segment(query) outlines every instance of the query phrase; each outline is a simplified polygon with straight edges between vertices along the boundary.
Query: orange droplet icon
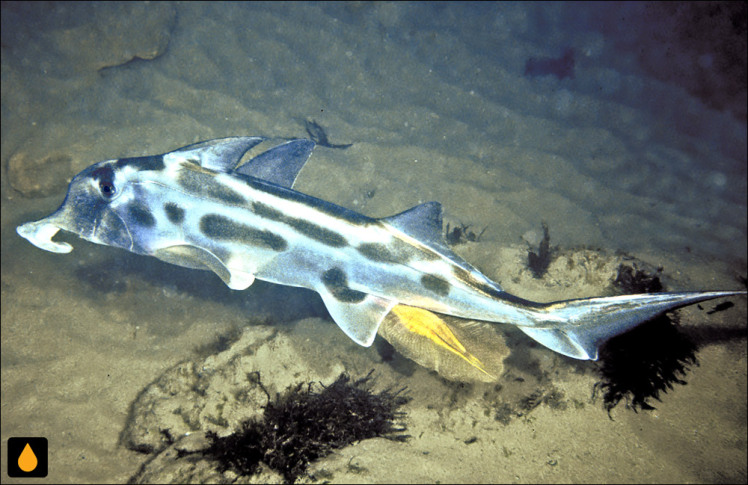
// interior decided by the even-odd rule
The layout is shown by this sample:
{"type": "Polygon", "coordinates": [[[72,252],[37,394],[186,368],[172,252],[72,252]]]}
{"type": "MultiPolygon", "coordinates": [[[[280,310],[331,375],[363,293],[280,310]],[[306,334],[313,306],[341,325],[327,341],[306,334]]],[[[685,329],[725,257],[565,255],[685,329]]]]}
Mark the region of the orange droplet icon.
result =
{"type": "Polygon", "coordinates": [[[33,471],[37,467],[38,461],[36,456],[28,443],[27,443],[24,448],[18,459],[18,465],[21,470],[27,473],[33,471]]]}

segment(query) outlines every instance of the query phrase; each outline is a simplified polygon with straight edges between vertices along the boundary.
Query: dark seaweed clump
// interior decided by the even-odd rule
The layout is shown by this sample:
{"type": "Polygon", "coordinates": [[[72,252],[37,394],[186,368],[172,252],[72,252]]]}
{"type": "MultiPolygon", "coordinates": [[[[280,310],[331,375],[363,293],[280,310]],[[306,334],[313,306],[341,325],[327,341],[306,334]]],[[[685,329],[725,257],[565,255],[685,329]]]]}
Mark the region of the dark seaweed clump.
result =
{"type": "Polygon", "coordinates": [[[618,288],[626,294],[649,293],[655,293],[663,291],[663,286],[659,277],[663,269],[662,267],[658,267],[655,273],[650,273],[644,270],[640,270],[635,263],[631,266],[621,263],[617,272],[617,276],[613,283],[618,288]]]}
{"type": "Polygon", "coordinates": [[[624,399],[627,410],[632,409],[637,413],[639,409],[652,410],[656,408],[649,402],[653,398],[660,401],[660,394],[672,389],[675,384],[686,385],[684,378],[692,365],[698,365],[696,354],[697,347],[693,340],[679,330],[669,315],[662,315],[608,341],[600,351],[600,372],[603,379],[594,385],[593,398],[600,390],[603,394],[603,406],[609,412],[624,399]]]}
{"type": "Polygon", "coordinates": [[[528,253],[528,266],[532,272],[535,278],[541,278],[546,272],[550,264],[552,251],[550,245],[549,229],[546,223],[542,223],[544,234],[544,236],[539,245],[537,253],[531,250],[528,253]]]}
{"type": "Polygon", "coordinates": [[[207,435],[212,444],[201,453],[217,461],[222,472],[230,469],[241,475],[252,475],[257,472],[261,461],[284,476],[285,480],[291,483],[305,472],[309,463],[327,455],[333,450],[364,439],[380,437],[402,441],[408,439],[403,425],[395,425],[395,421],[401,421],[405,413],[397,410],[410,399],[402,394],[404,389],[394,392],[388,389],[378,393],[371,392],[371,371],[367,376],[352,382],[347,375],[341,374],[333,384],[317,393],[313,383],[302,384],[269,402],[264,411],[264,419],[260,421],[249,420],[242,423],[239,430],[233,434],[222,438],[210,431],[207,435]]]}
{"type": "Polygon", "coordinates": [[[325,129],[318,123],[314,120],[305,120],[305,128],[310,138],[318,145],[324,147],[336,149],[346,149],[352,146],[352,143],[348,144],[332,144],[329,140],[325,129]]]}
{"type": "Polygon", "coordinates": [[[450,229],[450,224],[447,222],[445,239],[449,245],[455,245],[467,242],[477,242],[486,230],[488,226],[487,226],[477,234],[471,230],[469,225],[459,224],[450,229]]]}
{"type": "MultiPolygon", "coordinates": [[[[715,313],[721,312],[733,307],[735,303],[728,301],[715,305],[711,310],[707,311],[707,315],[711,315],[715,313]]],[[[701,308],[701,306],[698,307],[701,308]]]]}
{"type": "MultiPolygon", "coordinates": [[[[694,341],[686,334],[678,329],[676,317],[665,314],[648,321],[621,335],[609,340],[600,350],[600,364],[599,371],[603,379],[594,385],[593,397],[602,391],[604,408],[609,412],[623,400],[627,407],[638,413],[638,409],[653,410],[651,399],[660,400],[660,395],[668,390],[673,389],[674,384],[686,385],[684,378],[692,365],[698,365],[696,354],[697,347],[694,341]]],[[[659,292],[665,290],[659,278],[662,268],[658,268],[654,274],[631,266],[620,264],[614,285],[627,294],[659,292]]]]}

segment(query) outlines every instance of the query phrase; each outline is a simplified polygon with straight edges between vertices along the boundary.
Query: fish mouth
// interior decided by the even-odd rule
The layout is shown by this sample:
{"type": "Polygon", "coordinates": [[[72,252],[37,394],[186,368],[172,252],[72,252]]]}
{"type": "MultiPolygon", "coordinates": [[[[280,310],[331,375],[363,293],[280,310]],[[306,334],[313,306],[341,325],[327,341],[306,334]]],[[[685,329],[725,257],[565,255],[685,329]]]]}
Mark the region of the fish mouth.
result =
{"type": "Polygon", "coordinates": [[[43,219],[23,224],[16,228],[17,233],[38,248],[51,252],[62,254],[69,253],[74,249],[71,244],[64,242],[58,242],[51,239],[61,230],[72,232],[82,239],[98,244],[108,245],[133,250],[133,238],[124,220],[115,213],[108,214],[110,218],[97,217],[92,223],[84,224],[71,224],[66,222],[71,218],[62,210],[43,219]],[[122,235],[118,238],[109,237],[110,233],[122,235]],[[112,232],[112,224],[119,230],[112,232]]]}
{"type": "Polygon", "coordinates": [[[68,253],[73,250],[73,246],[65,242],[58,242],[51,240],[61,228],[45,219],[39,221],[29,222],[17,227],[17,233],[34,245],[41,249],[55,253],[68,253]]]}

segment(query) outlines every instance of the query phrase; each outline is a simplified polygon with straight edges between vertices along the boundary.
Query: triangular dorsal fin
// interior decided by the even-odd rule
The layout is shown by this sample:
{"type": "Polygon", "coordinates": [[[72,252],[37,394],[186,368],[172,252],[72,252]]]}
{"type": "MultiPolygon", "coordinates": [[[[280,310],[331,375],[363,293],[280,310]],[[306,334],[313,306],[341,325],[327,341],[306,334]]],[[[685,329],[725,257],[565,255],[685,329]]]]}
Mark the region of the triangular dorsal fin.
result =
{"type": "Polygon", "coordinates": [[[164,155],[169,156],[179,155],[180,158],[197,161],[204,168],[220,172],[228,172],[234,169],[244,154],[253,147],[262,142],[265,139],[261,137],[230,137],[205,141],[183,147],[164,155]]]}
{"type": "Polygon", "coordinates": [[[384,218],[382,220],[404,233],[428,245],[440,248],[446,246],[442,233],[442,207],[440,203],[432,201],[415,206],[398,214],[384,218]]]}
{"type": "MultiPolygon", "coordinates": [[[[442,207],[440,203],[432,201],[418,205],[398,214],[381,219],[382,221],[431,248],[466,271],[480,275],[475,268],[451,250],[443,236],[442,229],[442,207]]],[[[483,277],[496,291],[502,290],[499,285],[483,277]]]]}
{"type": "Polygon", "coordinates": [[[253,158],[245,164],[235,170],[239,173],[264,180],[292,189],[296,178],[311,154],[315,146],[313,141],[305,139],[296,139],[277,146],[268,150],[253,158]]]}
{"type": "Polygon", "coordinates": [[[384,218],[382,220],[409,236],[434,249],[458,263],[463,264],[468,264],[452,252],[445,240],[442,231],[442,205],[438,202],[433,201],[418,205],[398,214],[384,218]]]}

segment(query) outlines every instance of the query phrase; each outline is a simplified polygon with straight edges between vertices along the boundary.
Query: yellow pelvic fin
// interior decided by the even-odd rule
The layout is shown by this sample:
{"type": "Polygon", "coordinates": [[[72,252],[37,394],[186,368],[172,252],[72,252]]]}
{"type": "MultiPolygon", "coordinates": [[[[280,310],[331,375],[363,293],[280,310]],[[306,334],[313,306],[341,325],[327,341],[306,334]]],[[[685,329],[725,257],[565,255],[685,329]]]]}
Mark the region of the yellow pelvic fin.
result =
{"type": "Polygon", "coordinates": [[[412,333],[425,337],[437,345],[459,356],[471,365],[492,378],[495,377],[485,369],[481,361],[471,354],[462,344],[457,338],[447,324],[435,314],[429,311],[400,304],[393,307],[392,312],[405,327],[412,333]]]}

